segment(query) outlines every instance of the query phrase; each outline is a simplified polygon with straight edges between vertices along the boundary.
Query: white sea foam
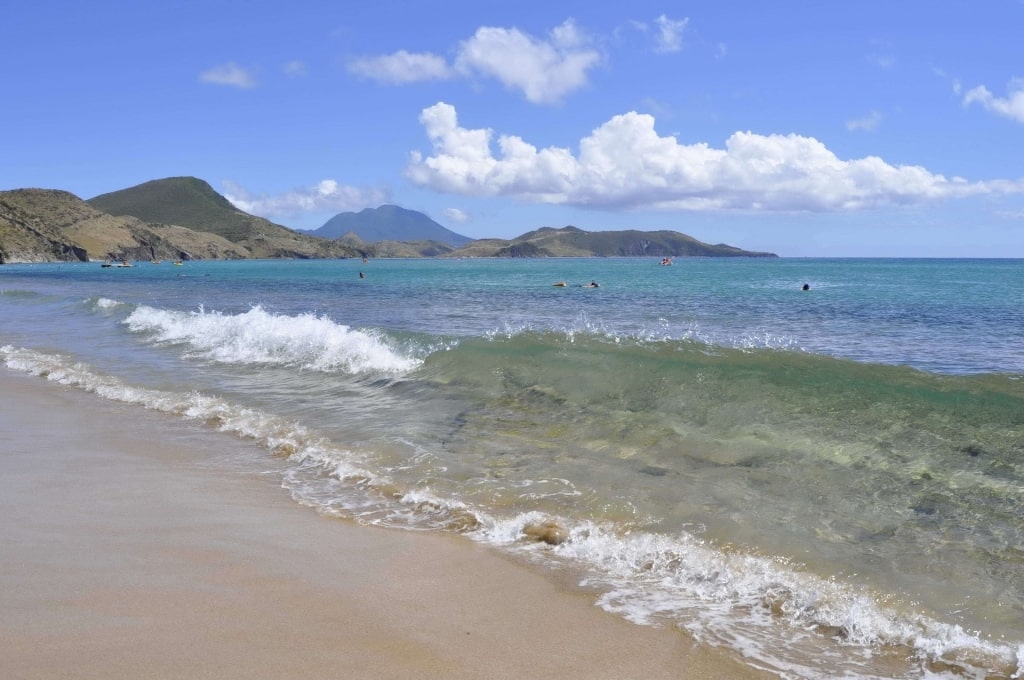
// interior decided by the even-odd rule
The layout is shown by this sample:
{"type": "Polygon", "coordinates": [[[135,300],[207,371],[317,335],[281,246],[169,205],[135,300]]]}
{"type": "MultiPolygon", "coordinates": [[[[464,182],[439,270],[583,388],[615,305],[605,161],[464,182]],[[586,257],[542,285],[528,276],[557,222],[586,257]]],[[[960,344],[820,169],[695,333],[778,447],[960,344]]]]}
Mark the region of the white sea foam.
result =
{"type": "Polygon", "coordinates": [[[193,420],[198,420],[223,432],[238,435],[254,441],[276,455],[287,457],[299,463],[310,461],[320,464],[330,462],[335,472],[346,477],[373,480],[375,475],[358,467],[358,457],[353,453],[336,445],[327,438],[296,423],[259,410],[237,405],[220,398],[195,392],[181,393],[132,386],[113,376],[99,374],[86,365],[60,356],[6,345],[0,348],[0,361],[9,368],[38,376],[59,384],[78,388],[113,401],[131,404],[193,420]]]}
{"type": "Polygon", "coordinates": [[[189,348],[191,354],[222,363],[244,363],[298,366],[306,370],[329,371],[402,373],[415,368],[421,361],[401,354],[377,333],[352,329],[325,317],[308,314],[293,316],[271,314],[257,306],[244,313],[232,315],[206,311],[184,312],[140,306],[131,313],[124,322],[132,331],[151,334],[157,342],[183,344],[189,348]]]}
{"type": "Polygon", "coordinates": [[[96,299],[94,303],[95,307],[99,309],[112,309],[117,307],[123,304],[122,302],[104,297],[99,297],[101,298],[96,299]]]}
{"type": "Polygon", "coordinates": [[[705,642],[743,650],[745,656],[785,677],[874,677],[867,667],[873,654],[883,649],[906,649],[915,662],[907,670],[907,677],[985,677],[983,668],[1014,669],[1009,677],[1020,678],[1024,649],[989,641],[957,625],[943,623],[908,609],[889,608],[881,599],[848,584],[810,574],[782,560],[721,549],[685,532],[673,537],[585,522],[574,525],[532,511],[502,521],[486,516],[473,537],[493,545],[526,549],[584,569],[588,575],[584,583],[602,590],[598,605],[642,626],[670,622],[686,629],[705,642]],[[567,539],[552,546],[528,540],[528,527],[547,523],[561,526],[567,539]],[[929,669],[936,663],[960,669],[953,675],[937,675],[929,669]],[[861,649],[861,654],[849,654],[850,649],[861,649]]]}
{"type": "Polygon", "coordinates": [[[569,344],[588,339],[602,340],[613,344],[630,343],[652,344],[680,342],[693,343],[709,352],[714,352],[724,349],[734,349],[743,351],[768,350],[807,351],[794,337],[765,328],[737,330],[733,332],[707,329],[695,322],[677,323],[661,317],[652,325],[614,328],[602,321],[592,319],[584,313],[579,313],[575,319],[567,324],[552,329],[542,324],[535,324],[520,320],[515,323],[508,322],[482,335],[489,340],[508,340],[524,335],[553,332],[563,337],[565,342],[569,344]]]}

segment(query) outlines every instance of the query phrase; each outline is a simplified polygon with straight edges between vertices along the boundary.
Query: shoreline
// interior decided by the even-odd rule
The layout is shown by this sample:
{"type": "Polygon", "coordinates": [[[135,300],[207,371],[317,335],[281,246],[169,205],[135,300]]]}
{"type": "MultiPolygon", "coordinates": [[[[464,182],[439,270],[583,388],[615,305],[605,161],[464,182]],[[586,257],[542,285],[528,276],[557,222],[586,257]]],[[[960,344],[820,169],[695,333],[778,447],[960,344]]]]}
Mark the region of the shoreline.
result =
{"type": "Polygon", "coordinates": [[[680,631],[638,626],[598,609],[592,597],[462,537],[366,527],[323,516],[294,502],[278,482],[274,461],[242,470],[225,460],[267,460],[266,452],[243,440],[170,417],[0,368],[0,543],[0,664],[10,678],[278,678],[282,677],[421,678],[769,678],[723,651],[702,647],[680,631]]]}

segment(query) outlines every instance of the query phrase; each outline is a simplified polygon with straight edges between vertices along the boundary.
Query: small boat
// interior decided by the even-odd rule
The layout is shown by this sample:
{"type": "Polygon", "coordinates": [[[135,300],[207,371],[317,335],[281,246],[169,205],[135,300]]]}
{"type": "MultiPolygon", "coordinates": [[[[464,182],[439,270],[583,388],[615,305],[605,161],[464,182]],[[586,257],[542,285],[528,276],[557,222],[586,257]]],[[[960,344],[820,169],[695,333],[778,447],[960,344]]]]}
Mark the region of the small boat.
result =
{"type": "Polygon", "coordinates": [[[178,260],[173,263],[176,266],[183,266],[183,262],[180,260],[178,260]]]}
{"type": "Polygon", "coordinates": [[[109,268],[113,266],[110,260],[108,259],[101,264],[102,269],[103,268],[109,268]]]}
{"type": "Polygon", "coordinates": [[[127,260],[129,259],[123,259],[120,264],[114,266],[122,268],[127,267],[133,267],[133,265],[127,260]]]}

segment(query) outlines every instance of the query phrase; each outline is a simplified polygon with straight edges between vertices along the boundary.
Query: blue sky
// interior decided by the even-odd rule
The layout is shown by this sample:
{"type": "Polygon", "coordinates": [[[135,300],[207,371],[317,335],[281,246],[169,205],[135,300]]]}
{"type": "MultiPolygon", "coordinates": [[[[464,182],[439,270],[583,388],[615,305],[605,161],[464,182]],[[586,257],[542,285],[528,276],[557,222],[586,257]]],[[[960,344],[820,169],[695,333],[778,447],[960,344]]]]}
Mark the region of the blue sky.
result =
{"type": "Polygon", "coordinates": [[[242,209],[293,228],[316,229],[334,214],[392,203],[426,213],[446,227],[472,238],[510,238],[541,226],[682,231],[704,241],[794,256],[1024,257],[1024,0],[833,1],[561,2],[312,2],[146,2],[8,0],[0,20],[0,189],[35,187],[67,190],[85,199],[159,178],[187,175],[203,178],[242,209]]]}

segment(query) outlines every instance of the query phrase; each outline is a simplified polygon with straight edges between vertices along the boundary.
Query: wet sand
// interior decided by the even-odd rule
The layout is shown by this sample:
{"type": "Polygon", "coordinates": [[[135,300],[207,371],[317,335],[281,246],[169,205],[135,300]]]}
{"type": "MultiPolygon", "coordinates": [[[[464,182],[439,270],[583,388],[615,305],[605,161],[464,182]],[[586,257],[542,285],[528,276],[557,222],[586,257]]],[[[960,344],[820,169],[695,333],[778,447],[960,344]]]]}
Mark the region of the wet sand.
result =
{"type": "Polygon", "coordinates": [[[460,537],[368,528],[326,517],[294,503],[280,486],[275,463],[265,451],[237,438],[0,368],[0,667],[4,678],[194,678],[496,678],[766,678],[718,651],[702,648],[679,631],[636,626],[599,610],[590,596],[460,537]],[[229,463],[241,458],[266,462],[264,472],[229,463]]]}

